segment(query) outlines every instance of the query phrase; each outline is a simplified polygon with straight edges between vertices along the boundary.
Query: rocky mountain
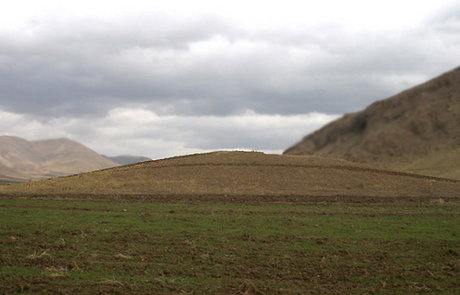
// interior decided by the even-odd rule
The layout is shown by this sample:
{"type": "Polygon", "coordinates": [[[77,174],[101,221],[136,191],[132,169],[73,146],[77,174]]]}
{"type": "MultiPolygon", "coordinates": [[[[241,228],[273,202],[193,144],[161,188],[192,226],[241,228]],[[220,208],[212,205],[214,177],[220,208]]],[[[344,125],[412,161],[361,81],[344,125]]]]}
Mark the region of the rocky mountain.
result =
{"type": "Polygon", "coordinates": [[[35,141],[28,141],[19,137],[7,136],[0,136],[0,179],[24,180],[35,179],[40,179],[73,174],[117,166],[118,164],[101,156],[97,153],[85,146],[77,142],[65,138],[35,141]]]}
{"type": "Polygon", "coordinates": [[[406,170],[429,175],[456,178],[460,178],[460,67],[433,79],[389,98],[373,103],[364,110],[354,113],[347,114],[304,138],[300,142],[288,149],[283,153],[293,155],[313,155],[344,159],[359,162],[366,162],[393,169],[406,170]]]}

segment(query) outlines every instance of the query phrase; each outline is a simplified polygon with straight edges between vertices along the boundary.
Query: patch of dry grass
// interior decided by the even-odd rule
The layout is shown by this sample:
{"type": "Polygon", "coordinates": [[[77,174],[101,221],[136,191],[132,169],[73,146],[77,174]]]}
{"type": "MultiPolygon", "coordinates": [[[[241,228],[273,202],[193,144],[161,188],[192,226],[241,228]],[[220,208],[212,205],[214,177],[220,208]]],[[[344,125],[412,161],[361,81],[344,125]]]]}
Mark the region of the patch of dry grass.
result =
{"type": "Polygon", "coordinates": [[[8,186],[0,188],[0,193],[13,194],[44,195],[57,198],[67,195],[112,195],[114,199],[119,195],[218,195],[275,196],[292,195],[327,196],[428,197],[444,198],[457,197],[460,190],[460,181],[450,180],[394,171],[383,170],[344,161],[315,157],[271,155],[253,152],[215,152],[148,162],[44,181],[34,182],[8,186]]]}

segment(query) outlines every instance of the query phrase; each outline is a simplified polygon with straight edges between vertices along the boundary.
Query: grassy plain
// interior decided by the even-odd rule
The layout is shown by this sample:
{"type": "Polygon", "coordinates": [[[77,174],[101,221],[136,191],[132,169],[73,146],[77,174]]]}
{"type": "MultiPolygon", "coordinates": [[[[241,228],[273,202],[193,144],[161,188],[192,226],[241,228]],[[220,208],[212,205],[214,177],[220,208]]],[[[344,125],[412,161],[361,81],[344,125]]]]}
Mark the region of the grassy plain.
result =
{"type": "Polygon", "coordinates": [[[198,203],[159,203],[21,199],[0,199],[0,294],[301,294],[460,294],[460,206],[459,202],[353,203],[312,203],[308,204],[280,203],[250,204],[234,203],[220,204],[198,203]]]}

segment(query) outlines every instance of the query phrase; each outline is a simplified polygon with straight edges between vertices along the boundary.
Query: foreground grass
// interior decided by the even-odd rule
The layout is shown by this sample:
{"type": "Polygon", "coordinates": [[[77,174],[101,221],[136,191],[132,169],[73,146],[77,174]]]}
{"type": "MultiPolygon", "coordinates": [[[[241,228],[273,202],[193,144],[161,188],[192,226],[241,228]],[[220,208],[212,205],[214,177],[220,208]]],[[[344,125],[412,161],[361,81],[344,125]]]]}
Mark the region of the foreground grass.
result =
{"type": "Polygon", "coordinates": [[[460,217],[458,204],[408,205],[308,205],[206,205],[94,202],[47,200],[0,200],[0,294],[61,294],[65,293],[98,294],[204,294],[400,294],[415,293],[460,294],[460,217]]]}

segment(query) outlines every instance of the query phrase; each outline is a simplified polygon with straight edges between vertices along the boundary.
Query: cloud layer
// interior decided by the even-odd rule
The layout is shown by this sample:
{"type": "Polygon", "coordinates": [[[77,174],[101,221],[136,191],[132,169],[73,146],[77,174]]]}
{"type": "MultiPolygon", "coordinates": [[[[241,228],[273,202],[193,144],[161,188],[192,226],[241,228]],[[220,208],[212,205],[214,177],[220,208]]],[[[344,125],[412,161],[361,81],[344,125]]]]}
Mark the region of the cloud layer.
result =
{"type": "Polygon", "coordinates": [[[152,158],[159,158],[189,153],[204,152],[215,150],[258,150],[273,153],[279,153],[286,147],[286,143],[292,143],[300,139],[306,132],[310,132],[337,117],[336,115],[328,115],[317,113],[312,113],[300,115],[269,115],[259,114],[249,111],[241,114],[228,116],[216,116],[212,115],[196,116],[160,115],[145,109],[135,109],[117,108],[111,110],[106,116],[91,120],[79,117],[59,117],[48,120],[33,119],[24,115],[0,111],[0,134],[19,136],[33,140],[54,137],[67,137],[83,142],[88,143],[91,148],[111,155],[124,154],[134,151],[152,158]]]}
{"type": "Polygon", "coordinates": [[[51,1],[27,9],[17,6],[5,9],[3,15],[4,23],[0,27],[0,88],[1,132],[26,136],[30,138],[68,136],[80,140],[104,153],[143,153],[152,156],[201,150],[232,148],[282,150],[335,116],[331,115],[358,110],[373,101],[386,97],[457,66],[460,60],[460,6],[443,1],[390,1],[385,4],[371,5],[366,1],[353,0],[345,6],[339,1],[327,1],[314,7],[299,1],[286,1],[282,6],[260,2],[249,4],[239,3],[220,9],[213,2],[199,1],[193,5],[174,0],[170,6],[151,7],[147,2],[134,1],[129,7],[110,2],[110,6],[87,1],[64,8],[51,1]],[[127,142],[139,145],[140,149],[130,149],[127,142]],[[361,6],[359,12],[352,4],[361,6]]]}

